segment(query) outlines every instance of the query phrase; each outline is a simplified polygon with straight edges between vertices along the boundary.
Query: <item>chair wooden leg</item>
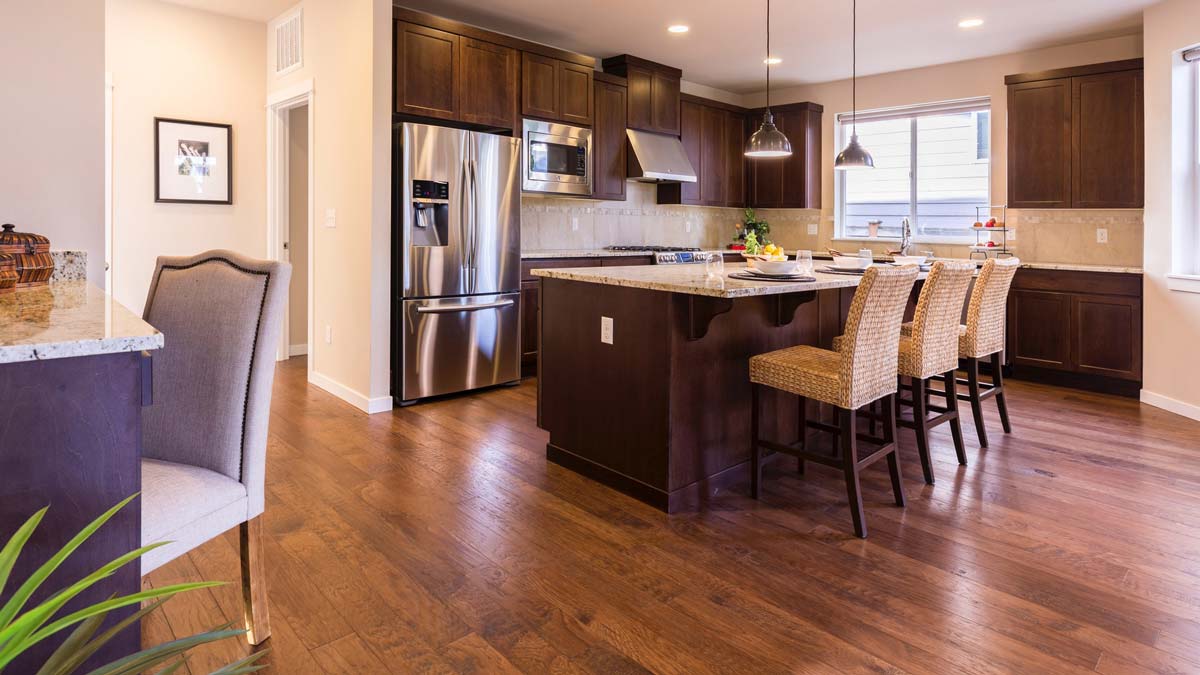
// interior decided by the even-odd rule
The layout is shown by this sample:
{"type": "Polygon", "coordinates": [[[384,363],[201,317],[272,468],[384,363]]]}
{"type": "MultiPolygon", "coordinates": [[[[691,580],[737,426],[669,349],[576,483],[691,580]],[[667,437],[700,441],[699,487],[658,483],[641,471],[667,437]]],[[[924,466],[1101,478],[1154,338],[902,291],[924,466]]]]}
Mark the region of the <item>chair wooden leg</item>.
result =
{"type": "Polygon", "coordinates": [[[1004,433],[1012,433],[1011,425],[1009,420],[1003,384],[1002,364],[1003,362],[1003,351],[992,354],[991,361],[993,376],[993,383],[996,393],[995,397],[1003,428],[1004,433]]]}
{"type": "Polygon", "coordinates": [[[761,479],[761,452],[759,444],[760,411],[759,392],[760,384],[751,384],[751,429],[750,468],[750,494],[752,498],[758,499],[761,479]]]}
{"type": "MultiPolygon", "coordinates": [[[[798,442],[801,449],[807,449],[807,399],[804,397],[799,397],[798,404],[798,442]]],[[[805,459],[797,457],[797,473],[803,475],[805,472],[805,459]]]]}
{"type": "Polygon", "coordinates": [[[958,410],[958,400],[956,386],[956,372],[952,370],[943,375],[946,406],[953,414],[950,420],[952,435],[956,453],[960,465],[967,466],[967,459],[965,453],[965,447],[958,410]]]}
{"type": "Polygon", "coordinates": [[[978,437],[981,448],[988,448],[988,441],[982,411],[981,390],[979,380],[979,363],[977,358],[967,358],[966,362],[968,379],[968,390],[973,416],[978,437]]]}
{"type": "Polygon", "coordinates": [[[897,428],[894,403],[891,396],[883,398],[881,407],[883,418],[883,436],[885,443],[892,446],[887,457],[888,464],[896,505],[901,507],[905,506],[905,500],[902,483],[902,478],[898,459],[897,436],[897,428]]]}
{"type": "Polygon", "coordinates": [[[269,638],[271,633],[269,619],[267,585],[263,556],[262,529],[262,515],[240,524],[240,542],[242,585],[245,624],[247,632],[246,637],[250,644],[257,645],[269,638]]]}
{"type": "Polygon", "coordinates": [[[929,449],[926,402],[928,391],[927,383],[923,378],[911,377],[912,387],[912,393],[913,425],[925,482],[930,485],[934,484],[934,477],[929,449]]]}
{"type": "Polygon", "coordinates": [[[857,416],[854,410],[838,409],[840,434],[838,434],[840,443],[848,498],[856,536],[864,539],[867,535],[857,463],[857,437],[856,430],[857,416]]]}

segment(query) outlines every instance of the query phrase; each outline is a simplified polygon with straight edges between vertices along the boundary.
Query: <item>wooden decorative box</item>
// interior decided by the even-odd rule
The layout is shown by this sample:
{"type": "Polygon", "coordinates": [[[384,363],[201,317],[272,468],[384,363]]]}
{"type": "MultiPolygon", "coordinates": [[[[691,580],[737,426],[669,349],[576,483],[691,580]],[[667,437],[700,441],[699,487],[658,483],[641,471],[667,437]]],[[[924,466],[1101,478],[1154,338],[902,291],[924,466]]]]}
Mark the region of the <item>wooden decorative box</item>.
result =
{"type": "Polygon", "coordinates": [[[15,256],[8,254],[0,253],[0,294],[14,292],[19,278],[15,256]]]}
{"type": "Polygon", "coordinates": [[[48,284],[54,270],[54,262],[50,252],[50,240],[45,236],[29,233],[17,232],[13,224],[4,224],[0,229],[0,254],[8,254],[13,256],[18,277],[15,287],[21,288],[48,284]]]}

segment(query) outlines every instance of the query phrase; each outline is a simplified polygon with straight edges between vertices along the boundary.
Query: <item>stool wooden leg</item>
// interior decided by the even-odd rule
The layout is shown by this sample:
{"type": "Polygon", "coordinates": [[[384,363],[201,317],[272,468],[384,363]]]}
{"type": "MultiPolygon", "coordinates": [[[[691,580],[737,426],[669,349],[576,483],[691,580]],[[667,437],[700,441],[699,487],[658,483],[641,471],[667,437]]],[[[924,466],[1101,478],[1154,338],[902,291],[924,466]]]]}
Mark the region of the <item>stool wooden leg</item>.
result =
{"type": "Polygon", "coordinates": [[[988,441],[982,411],[981,390],[979,380],[979,363],[977,358],[968,358],[966,362],[968,379],[968,390],[973,416],[978,437],[981,448],[988,448],[988,441]]]}
{"type": "Polygon", "coordinates": [[[912,401],[914,429],[925,482],[930,485],[934,484],[934,477],[929,450],[926,403],[928,391],[927,383],[923,378],[912,377],[912,401]]]}
{"type": "Polygon", "coordinates": [[[260,515],[240,525],[239,533],[244,611],[244,619],[246,630],[246,638],[251,645],[258,645],[271,636],[269,617],[266,576],[263,555],[263,517],[260,515]]]}
{"type": "Polygon", "coordinates": [[[752,498],[758,499],[761,479],[761,452],[759,443],[760,410],[759,393],[760,385],[751,383],[751,435],[750,462],[750,493],[752,498]]]}
{"type": "Polygon", "coordinates": [[[952,369],[943,376],[945,391],[946,407],[953,412],[950,422],[953,440],[958,460],[961,466],[967,465],[964,442],[958,410],[958,400],[956,388],[956,372],[952,369]]]}
{"type": "Polygon", "coordinates": [[[1003,384],[1002,364],[1003,360],[1003,351],[992,354],[991,362],[993,373],[993,385],[996,391],[995,395],[1004,433],[1012,433],[1011,425],[1009,420],[1003,384]]]}
{"type": "Polygon", "coordinates": [[[856,536],[864,539],[867,535],[857,463],[856,412],[852,410],[838,409],[840,434],[838,434],[843,462],[847,493],[856,536]]]}
{"type": "Polygon", "coordinates": [[[882,399],[883,423],[883,437],[885,442],[892,445],[887,458],[896,506],[905,507],[905,500],[902,483],[902,478],[898,459],[897,436],[897,429],[894,402],[891,396],[882,399]]]}
{"type": "MultiPolygon", "coordinates": [[[[802,450],[807,448],[807,399],[804,397],[799,397],[798,406],[798,437],[799,446],[802,450]]],[[[805,459],[797,457],[798,466],[797,470],[799,474],[803,475],[805,471],[805,459]]]]}

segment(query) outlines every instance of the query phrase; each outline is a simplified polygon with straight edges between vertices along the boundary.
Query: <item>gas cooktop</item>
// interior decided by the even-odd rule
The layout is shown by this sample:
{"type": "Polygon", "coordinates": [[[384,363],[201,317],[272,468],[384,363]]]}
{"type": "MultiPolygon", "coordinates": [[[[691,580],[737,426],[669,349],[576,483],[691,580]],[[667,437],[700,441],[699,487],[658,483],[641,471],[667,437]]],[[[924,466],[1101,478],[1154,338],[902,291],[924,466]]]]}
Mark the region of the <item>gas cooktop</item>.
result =
{"type": "Polygon", "coordinates": [[[700,248],[690,247],[667,246],[647,245],[617,245],[605,247],[605,250],[624,252],[645,252],[649,253],[666,252],[691,252],[700,251],[700,248]]]}

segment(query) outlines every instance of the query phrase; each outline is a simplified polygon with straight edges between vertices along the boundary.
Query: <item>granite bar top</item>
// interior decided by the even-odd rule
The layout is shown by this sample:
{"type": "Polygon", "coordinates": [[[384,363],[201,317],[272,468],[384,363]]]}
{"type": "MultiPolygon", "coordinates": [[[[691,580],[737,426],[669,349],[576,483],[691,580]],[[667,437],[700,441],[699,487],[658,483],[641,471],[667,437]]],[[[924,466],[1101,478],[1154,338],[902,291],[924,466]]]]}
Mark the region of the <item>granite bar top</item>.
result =
{"type": "Polygon", "coordinates": [[[653,254],[648,251],[614,251],[603,249],[548,249],[544,250],[521,250],[521,260],[538,259],[571,258],[620,257],[649,257],[653,254]]]}
{"type": "Polygon", "coordinates": [[[1032,262],[1022,264],[1021,268],[1033,269],[1107,273],[1130,274],[1143,274],[1144,270],[1140,267],[1134,267],[1062,263],[1032,262]]]}
{"type": "Polygon", "coordinates": [[[164,345],[164,337],[160,332],[98,288],[84,281],[63,281],[42,286],[22,289],[0,296],[0,364],[18,362],[158,349],[164,345]]]}
{"type": "Polygon", "coordinates": [[[858,286],[862,275],[826,273],[818,270],[814,274],[816,281],[804,282],[753,281],[731,278],[729,274],[746,269],[746,264],[725,264],[725,273],[722,279],[708,279],[703,265],[695,264],[573,268],[535,269],[532,274],[541,277],[676,293],[724,298],[737,298],[794,293],[858,286]]]}

